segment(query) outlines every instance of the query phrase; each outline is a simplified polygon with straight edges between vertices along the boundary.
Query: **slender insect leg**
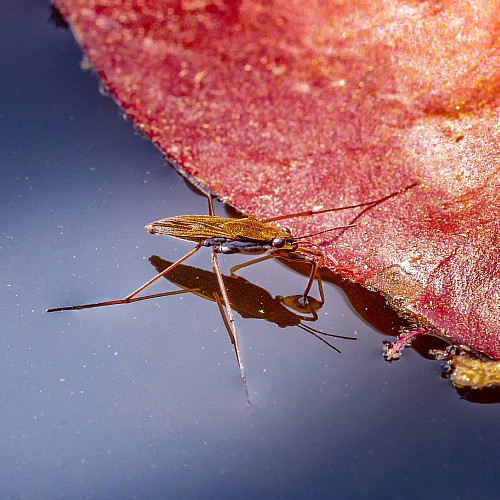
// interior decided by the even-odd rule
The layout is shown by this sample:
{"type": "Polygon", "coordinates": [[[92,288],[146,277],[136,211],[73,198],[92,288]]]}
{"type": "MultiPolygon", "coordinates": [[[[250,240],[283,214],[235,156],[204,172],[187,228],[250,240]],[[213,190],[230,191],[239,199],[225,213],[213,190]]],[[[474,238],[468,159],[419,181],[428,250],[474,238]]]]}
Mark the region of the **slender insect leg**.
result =
{"type": "Polygon", "coordinates": [[[70,310],[74,310],[97,307],[121,304],[133,302],[133,298],[139,293],[154,282],[161,277],[166,275],[174,269],[181,263],[187,259],[195,253],[201,248],[201,244],[198,244],[195,248],[182,257],[170,266],[144,284],[133,292],[122,299],[101,302],[74,306],[48,309],[47,312],[54,312],[70,310]]]}
{"type": "Polygon", "coordinates": [[[379,203],[379,201],[371,201],[358,204],[346,206],[327,209],[315,210],[309,210],[301,212],[278,216],[264,219],[260,220],[265,223],[273,222],[292,218],[308,216],[316,215],[324,213],[328,213],[361,207],[368,206],[373,206],[379,203]]]}
{"type": "Polygon", "coordinates": [[[100,307],[110,305],[117,305],[125,303],[130,303],[152,299],[176,295],[186,293],[192,293],[192,291],[188,289],[182,289],[173,291],[160,293],[138,297],[135,297],[124,303],[124,299],[120,299],[112,301],[107,301],[99,303],[90,304],[75,306],[66,307],[53,309],[48,309],[47,312],[55,312],[65,310],[76,310],[96,307],[100,307]]]}
{"type": "Polygon", "coordinates": [[[273,258],[274,256],[273,254],[269,254],[259,258],[253,259],[249,261],[235,266],[230,269],[230,276],[233,277],[236,273],[236,271],[241,270],[241,269],[254,264],[273,258]]]}
{"type": "Polygon", "coordinates": [[[307,285],[303,295],[305,300],[307,298],[317,275],[318,268],[322,265],[323,261],[323,257],[321,254],[318,261],[314,260],[316,259],[311,258],[311,262],[312,266],[310,277],[307,285]]]}
{"type": "MultiPolygon", "coordinates": [[[[314,281],[315,276],[317,279],[320,296],[320,301],[323,305],[325,301],[321,277],[320,276],[317,271],[318,267],[322,267],[323,259],[321,252],[307,251],[307,248],[302,250],[320,257],[318,264],[313,258],[309,258],[304,256],[300,257],[293,257],[302,260],[306,260],[312,264],[313,268],[310,275],[310,280],[306,289],[306,293],[304,293],[304,297],[308,294],[314,281]]],[[[285,257],[281,254],[277,255],[277,252],[272,253],[235,266],[230,269],[230,276],[232,277],[241,269],[275,257],[285,257]]],[[[291,254],[287,251],[285,258],[290,260],[289,258],[291,254]]]]}
{"type": "Polygon", "coordinates": [[[320,301],[322,305],[325,303],[325,300],[323,288],[321,276],[320,276],[319,272],[316,272],[316,276],[318,284],[318,288],[320,295],[320,301]]]}
{"type": "Polygon", "coordinates": [[[214,272],[217,278],[220,290],[225,307],[226,305],[227,314],[229,318],[229,322],[232,332],[231,337],[233,338],[236,352],[236,355],[238,359],[238,363],[242,372],[242,378],[245,379],[242,368],[241,361],[239,353],[239,348],[237,338],[236,326],[234,317],[232,309],[227,292],[220,269],[216,253],[212,251],[212,260],[213,264],[214,272]]]}
{"type": "Polygon", "coordinates": [[[222,318],[226,329],[233,345],[234,347],[236,342],[233,331],[231,330],[231,326],[228,320],[226,313],[225,313],[220,295],[216,292],[214,292],[214,295],[215,301],[219,309],[220,314],[222,318]]]}
{"type": "MultiPolygon", "coordinates": [[[[273,252],[272,256],[281,257],[290,260],[308,261],[311,265],[311,270],[309,280],[303,294],[304,299],[307,303],[307,298],[317,275],[318,268],[322,266],[324,259],[323,254],[317,250],[300,247],[293,252],[285,250],[277,250],[273,252]],[[317,261],[314,257],[318,257],[317,261]]],[[[324,303],[324,298],[322,286],[320,288],[320,293],[322,296],[322,300],[324,303]]]]}
{"type": "Polygon", "coordinates": [[[218,282],[223,302],[226,308],[228,319],[225,316],[220,297],[216,294],[215,298],[218,305],[225,324],[227,329],[230,324],[229,333],[234,346],[237,360],[240,370],[240,372],[248,404],[251,405],[249,395],[244,367],[239,346],[237,331],[233,312],[219,265],[216,253],[213,250],[211,255],[214,269],[218,282]]]}
{"type": "Polygon", "coordinates": [[[215,213],[213,205],[213,196],[208,193],[203,193],[207,196],[209,208],[209,215],[214,216],[215,216],[215,213]]]}
{"type": "Polygon", "coordinates": [[[199,250],[202,244],[197,244],[197,246],[170,266],[141,286],[133,292],[126,297],[125,297],[124,301],[127,302],[158,279],[166,275],[174,269],[181,263],[186,260],[199,250]]]}

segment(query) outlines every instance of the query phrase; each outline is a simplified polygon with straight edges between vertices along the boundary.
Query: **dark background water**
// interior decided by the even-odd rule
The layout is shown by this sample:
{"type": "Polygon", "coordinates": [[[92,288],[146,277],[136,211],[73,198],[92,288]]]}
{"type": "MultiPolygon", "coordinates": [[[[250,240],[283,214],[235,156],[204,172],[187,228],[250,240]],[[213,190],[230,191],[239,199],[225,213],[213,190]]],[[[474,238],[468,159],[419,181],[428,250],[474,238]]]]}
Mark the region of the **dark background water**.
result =
{"type": "MultiPolygon", "coordinates": [[[[174,214],[206,213],[206,200],[195,194],[165,161],[153,145],[136,133],[110,98],[99,95],[97,77],[80,69],[81,53],[70,32],[51,24],[49,2],[9,0],[2,3],[1,29],[0,192],[0,303],[0,498],[207,498],[234,495],[240,498],[424,498],[499,498],[500,405],[477,405],[459,398],[449,381],[440,377],[440,365],[408,349],[400,361],[389,365],[382,359],[382,336],[358,318],[336,286],[325,284],[327,302],[314,326],[327,332],[358,337],[356,342],[333,340],[341,356],[295,326],[283,329],[267,321],[237,317],[253,412],[248,408],[231,344],[214,303],[188,293],[128,305],[55,314],[44,313],[46,308],[122,297],[157,272],[148,261],[151,254],[173,261],[192,248],[188,243],[147,234],[144,224],[174,214]]],[[[301,293],[305,278],[272,261],[244,270],[241,274],[274,296],[301,293]]],[[[187,264],[211,270],[209,252],[200,251],[187,264]]],[[[225,273],[239,259],[231,255],[221,263],[225,273]]],[[[151,293],[176,289],[164,279],[151,293]]]]}

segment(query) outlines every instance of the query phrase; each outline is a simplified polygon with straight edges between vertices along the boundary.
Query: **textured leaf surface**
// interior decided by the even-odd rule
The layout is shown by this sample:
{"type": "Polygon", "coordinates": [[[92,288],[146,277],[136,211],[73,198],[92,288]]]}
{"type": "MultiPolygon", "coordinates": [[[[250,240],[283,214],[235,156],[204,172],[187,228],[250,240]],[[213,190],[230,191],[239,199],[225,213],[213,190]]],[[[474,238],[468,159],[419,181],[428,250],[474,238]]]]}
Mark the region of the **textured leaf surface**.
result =
{"type": "MultiPolygon", "coordinates": [[[[420,185],[363,213],[353,229],[328,233],[316,238],[326,256],[326,265],[342,275],[386,294],[401,310],[454,341],[472,347],[492,357],[500,359],[499,154],[499,89],[500,73],[498,1],[406,2],[257,1],[187,0],[181,1],[57,0],[94,67],[118,102],[137,126],[182,167],[247,214],[266,217],[305,210],[316,206],[333,207],[374,200],[419,180],[420,185]]],[[[350,222],[362,209],[288,220],[296,236],[350,222]]]]}

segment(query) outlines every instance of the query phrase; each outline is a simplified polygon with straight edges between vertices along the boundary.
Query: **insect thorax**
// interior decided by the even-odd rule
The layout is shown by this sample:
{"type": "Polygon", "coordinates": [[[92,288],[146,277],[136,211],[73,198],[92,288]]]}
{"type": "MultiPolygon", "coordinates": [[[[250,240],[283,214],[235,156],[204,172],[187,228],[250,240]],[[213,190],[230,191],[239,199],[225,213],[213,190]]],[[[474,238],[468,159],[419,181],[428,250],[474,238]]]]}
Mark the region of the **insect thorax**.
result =
{"type": "Polygon", "coordinates": [[[263,253],[273,250],[273,245],[267,242],[258,241],[230,240],[223,238],[216,238],[205,239],[202,243],[203,246],[212,247],[215,252],[225,254],[235,254],[237,253],[254,255],[263,253]]]}

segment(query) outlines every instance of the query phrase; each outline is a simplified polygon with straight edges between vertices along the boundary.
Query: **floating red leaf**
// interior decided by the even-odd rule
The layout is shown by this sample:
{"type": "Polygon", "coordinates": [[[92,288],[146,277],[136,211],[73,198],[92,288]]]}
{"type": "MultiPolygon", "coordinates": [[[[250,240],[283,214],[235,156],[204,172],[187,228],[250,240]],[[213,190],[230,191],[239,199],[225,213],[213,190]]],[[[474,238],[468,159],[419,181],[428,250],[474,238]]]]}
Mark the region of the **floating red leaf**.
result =
{"type": "MultiPolygon", "coordinates": [[[[280,0],[180,0],[176,1],[106,0],[57,0],[94,67],[118,102],[137,126],[182,167],[246,213],[266,217],[304,210],[315,206],[332,207],[374,200],[419,180],[419,186],[367,211],[357,220],[357,228],[322,235],[321,243],[328,267],[342,275],[386,294],[400,309],[450,339],[500,359],[499,142],[500,63],[498,2],[489,0],[444,2],[348,2],[280,0]]],[[[346,212],[290,220],[290,225],[298,235],[350,222],[356,213],[346,212]]]]}

